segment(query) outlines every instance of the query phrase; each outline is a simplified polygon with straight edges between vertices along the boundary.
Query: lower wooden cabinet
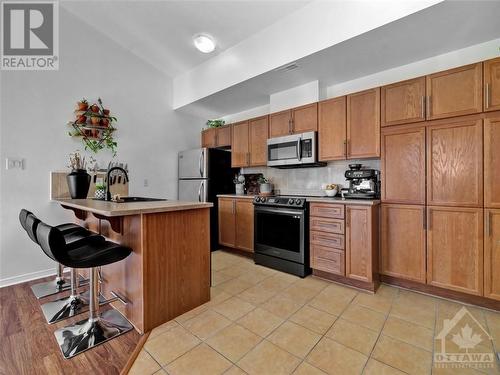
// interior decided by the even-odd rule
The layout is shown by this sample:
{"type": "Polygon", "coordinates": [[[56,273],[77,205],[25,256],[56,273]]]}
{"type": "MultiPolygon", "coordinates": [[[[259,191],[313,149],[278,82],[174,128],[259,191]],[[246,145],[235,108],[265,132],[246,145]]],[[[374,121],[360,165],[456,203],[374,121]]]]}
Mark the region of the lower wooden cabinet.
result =
{"type": "Polygon", "coordinates": [[[425,206],[411,205],[382,204],[381,209],[381,237],[380,260],[380,273],[384,275],[405,279],[422,283],[426,283],[426,211],[425,206]]]}
{"type": "Polygon", "coordinates": [[[500,300],[500,218],[500,210],[485,210],[484,214],[485,218],[484,245],[484,296],[493,299],[500,300]]]}
{"type": "Polygon", "coordinates": [[[373,215],[372,206],[354,206],[348,205],[345,212],[346,244],[346,276],[350,278],[362,281],[369,282],[373,282],[374,260],[374,254],[378,254],[378,226],[374,226],[374,221],[379,215],[373,215]]]}
{"type": "Polygon", "coordinates": [[[252,199],[244,198],[219,198],[218,221],[219,219],[219,244],[229,247],[251,252],[253,252],[254,244],[253,238],[254,236],[254,212],[252,199]]]}
{"type": "Polygon", "coordinates": [[[364,287],[376,282],[378,253],[378,206],[364,205],[350,205],[323,203],[310,203],[310,261],[312,269],[340,276],[363,282],[357,286],[364,287]]]}
{"type": "Polygon", "coordinates": [[[469,208],[443,207],[429,206],[427,210],[427,222],[428,226],[427,237],[427,283],[439,287],[476,295],[483,295],[483,208],[469,208]]]}

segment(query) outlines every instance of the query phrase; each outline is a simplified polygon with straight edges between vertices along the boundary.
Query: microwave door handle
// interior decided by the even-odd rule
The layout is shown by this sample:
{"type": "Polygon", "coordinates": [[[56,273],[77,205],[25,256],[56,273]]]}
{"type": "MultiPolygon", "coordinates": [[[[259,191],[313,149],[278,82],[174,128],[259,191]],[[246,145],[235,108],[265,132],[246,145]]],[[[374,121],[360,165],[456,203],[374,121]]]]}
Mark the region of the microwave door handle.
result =
{"type": "Polygon", "coordinates": [[[297,141],[297,157],[298,161],[301,161],[302,157],[301,140],[301,139],[300,137],[297,141]]]}

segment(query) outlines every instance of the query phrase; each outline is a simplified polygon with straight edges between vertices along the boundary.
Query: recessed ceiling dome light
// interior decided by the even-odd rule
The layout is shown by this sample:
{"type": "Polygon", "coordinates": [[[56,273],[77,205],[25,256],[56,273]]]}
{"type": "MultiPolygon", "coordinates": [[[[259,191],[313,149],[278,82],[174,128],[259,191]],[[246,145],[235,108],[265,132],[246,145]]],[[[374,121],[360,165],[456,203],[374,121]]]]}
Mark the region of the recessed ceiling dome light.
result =
{"type": "Polygon", "coordinates": [[[215,49],[215,43],[214,39],[210,36],[206,34],[199,34],[195,36],[194,35],[193,39],[195,47],[200,51],[204,53],[209,53],[214,51],[215,49]]]}

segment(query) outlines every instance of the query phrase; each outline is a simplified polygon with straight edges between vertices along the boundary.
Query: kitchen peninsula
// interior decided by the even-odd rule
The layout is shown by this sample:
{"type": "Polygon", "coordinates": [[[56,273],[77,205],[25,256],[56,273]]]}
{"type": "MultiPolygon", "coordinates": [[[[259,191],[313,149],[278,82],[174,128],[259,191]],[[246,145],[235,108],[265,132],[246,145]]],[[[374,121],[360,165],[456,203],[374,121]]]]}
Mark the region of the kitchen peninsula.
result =
{"type": "Polygon", "coordinates": [[[212,203],[185,202],[169,200],[125,203],[119,203],[89,199],[54,199],[64,208],[72,210],[76,217],[76,223],[102,235],[114,242],[122,244],[133,249],[132,255],[123,261],[102,267],[102,292],[106,298],[111,298],[114,291],[128,303],[114,302],[112,306],[122,312],[140,333],[146,332],[210,300],[209,210],[212,203]]]}

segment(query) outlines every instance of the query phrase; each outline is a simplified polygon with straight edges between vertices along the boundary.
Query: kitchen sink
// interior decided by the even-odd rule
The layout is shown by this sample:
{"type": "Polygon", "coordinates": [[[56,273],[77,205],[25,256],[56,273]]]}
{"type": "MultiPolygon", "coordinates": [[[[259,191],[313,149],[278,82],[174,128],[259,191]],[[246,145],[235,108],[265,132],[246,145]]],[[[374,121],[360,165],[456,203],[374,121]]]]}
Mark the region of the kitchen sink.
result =
{"type": "Polygon", "coordinates": [[[120,197],[121,201],[119,203],[141,202],[160,201],[167,201],[167,199],[156,198],[140,197],[120,197]]]}

